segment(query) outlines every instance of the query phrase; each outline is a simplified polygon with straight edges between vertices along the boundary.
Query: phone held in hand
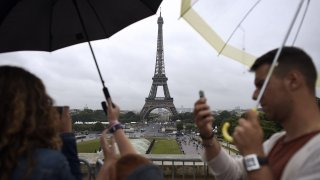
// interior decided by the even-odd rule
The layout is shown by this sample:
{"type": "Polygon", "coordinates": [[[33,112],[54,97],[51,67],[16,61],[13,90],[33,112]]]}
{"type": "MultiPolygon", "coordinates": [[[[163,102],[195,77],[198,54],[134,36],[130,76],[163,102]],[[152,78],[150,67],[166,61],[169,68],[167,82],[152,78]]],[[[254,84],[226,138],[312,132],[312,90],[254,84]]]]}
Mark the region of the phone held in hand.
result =
{"type": "Polygon", "coordinates": [[[204,91],[200,90],[199,92],[199,96],[200,98],[204,97],[204,91]]]}
{"type": "Polygon", "coordinates": [[[54,107],[58,113],[60,117],[62,116],[63,112],[63,106],[54,106],[54,107]]]}

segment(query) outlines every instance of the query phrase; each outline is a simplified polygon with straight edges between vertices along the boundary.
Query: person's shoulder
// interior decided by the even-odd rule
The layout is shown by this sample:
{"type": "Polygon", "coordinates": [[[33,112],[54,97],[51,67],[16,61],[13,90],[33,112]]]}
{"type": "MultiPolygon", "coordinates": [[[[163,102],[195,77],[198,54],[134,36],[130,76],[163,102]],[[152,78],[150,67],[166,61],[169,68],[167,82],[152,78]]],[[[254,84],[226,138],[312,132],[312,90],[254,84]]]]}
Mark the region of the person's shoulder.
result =
{"type": "MultiPolygon", "coordinates": [[[[40,149],[36,149],[32,156],[32,157],[34,164],[33,169],[32,167],[32,172],[29,179],[46,179],[50,180],[52,179],[56,179],[60,177],[59,173],[64,170],[68,170],[68,163],[65,157],[60,151],[51,149],[43,148],[38,148],[40,149]]],[[[19,179],[23,176],[23,172],[25,172],[29,165],[27,159],[28,158],[23,157],[19,159],[19,164],[17,168],[15,170],[13,174],[13,178],[11,179],[19,179]]]]}
{"type": "Polygon", "coordinates": [[[149,164],[147,165],[143,165],[138,167],[130,174],[129,175],[126,179],[129,180],[163,180],[163,173],[161,169],[157,166],[153,164],[149,164]]]}
{"type": "Polygon", "coordinates": [[[62,162],[66,161],[66,159],[65,157],[60,151],[51,149],[43,148],[39,149],[38,149],[35,154],[35,158],[37,159],[37,162],[45,166],[54,166],[56,164],[60,164],[62,162]]]}
{"type": "Polygon", "coordinates": [[[318,133],[308,141],[305,145],[305,146],[309,147],[310,150],[313,150],[318,149],[316,150],[320,152],[319,150],[320,148],[319,143],[320,145],[320,133],[318,133]]]}
{"type": "Polygon", "coordinates": [[[41,149],[37,149],[36,152],[36,156],[41,156],[49,158],[52,157],[63,157],[63,154],[58,150],[51,149],[47,148],[39,148],[41,149]]]}
{"type": "Polygon", "coordinates": [[[283,137],[286,133],[285,131],[281,131],[279,132],[278,132],[274,134],[267,140],[263,143],[263,147],[266,154],[267,152],[267,155],[272,148],[279,138],[283,137]]]}
{"type": "Polygon", "coordinates": [[[270,141],[276,141],[280,138],[286,134],[286,132],[285,131],[281,131],[276,133],[275,133],[267,140],[270,141]]]}

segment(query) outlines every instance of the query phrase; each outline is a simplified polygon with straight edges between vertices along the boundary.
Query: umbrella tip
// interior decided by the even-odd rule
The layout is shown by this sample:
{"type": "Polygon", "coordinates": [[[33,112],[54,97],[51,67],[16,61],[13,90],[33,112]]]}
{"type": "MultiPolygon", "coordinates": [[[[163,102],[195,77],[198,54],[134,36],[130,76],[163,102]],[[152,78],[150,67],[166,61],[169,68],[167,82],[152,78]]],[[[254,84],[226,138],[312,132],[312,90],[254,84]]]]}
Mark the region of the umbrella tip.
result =
{"type": "Polygon", "coordinates": [[[160,18],[161,16],[161,6],[160,8],[160,18]]]}

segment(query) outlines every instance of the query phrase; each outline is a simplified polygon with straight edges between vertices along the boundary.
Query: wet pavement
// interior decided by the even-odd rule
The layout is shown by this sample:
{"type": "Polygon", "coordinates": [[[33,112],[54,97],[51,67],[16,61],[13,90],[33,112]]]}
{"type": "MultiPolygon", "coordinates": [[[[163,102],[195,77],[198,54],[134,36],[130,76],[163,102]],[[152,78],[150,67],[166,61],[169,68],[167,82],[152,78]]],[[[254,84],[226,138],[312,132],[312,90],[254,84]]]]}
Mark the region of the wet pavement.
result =
{"type": "MultiPolygon", "coordinates": [[[[197,154],[202,155],[204,151],[204,149],[198,136],[190,135],[185,135],[181,136],[178,136],[176,139],[180,147],[181,152],[184,154],[190,155],[193,154],[197,154]]],[[[234,145],[224,142],[220,142],[220,143],[225,150],[231,155],[236,155],[238,154],[231,150],[228,149],[230,148],[236,150],[236,148],[234,145]]]]}

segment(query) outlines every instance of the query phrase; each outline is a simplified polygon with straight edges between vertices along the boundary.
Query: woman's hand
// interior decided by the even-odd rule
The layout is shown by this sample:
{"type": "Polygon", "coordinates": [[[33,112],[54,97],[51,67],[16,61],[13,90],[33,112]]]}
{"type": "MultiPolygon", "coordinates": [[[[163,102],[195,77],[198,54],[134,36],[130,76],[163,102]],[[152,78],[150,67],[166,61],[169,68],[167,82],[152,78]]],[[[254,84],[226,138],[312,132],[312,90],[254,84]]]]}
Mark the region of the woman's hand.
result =
{"type": "Polygon", "coordinates": [[[112,103],[111,99],[110,98],[107,100],[108,106],[108,110],[107,108],[108,114],[108,119],[109,123],[112,123],[112,121],[118,120],[120,112],[120,110],[118,106],[116,104],[112,103]]]}
{"type": "Polygon", "coordinates": [[[116,160],[115,145],[114,138],[112,137],[110,138],[110,142],[107,141],[107,137],[108,129],[105,129],[102,133],[100,140],[101,147],[103,151],[104,159],[104,163],[99,172],[98,177],[97,175],[97,180],[104,180],[115,179],[115,165],[114,167],[116,160]]]}
{"type": "Polygon", "coordinates": [[[70,109],[69,106],[63,106],[62,109],[62,113],[59,120],[60,128],[60,133],[71,133],[72,131],[72,120],[69,109],[70,109]]]}

